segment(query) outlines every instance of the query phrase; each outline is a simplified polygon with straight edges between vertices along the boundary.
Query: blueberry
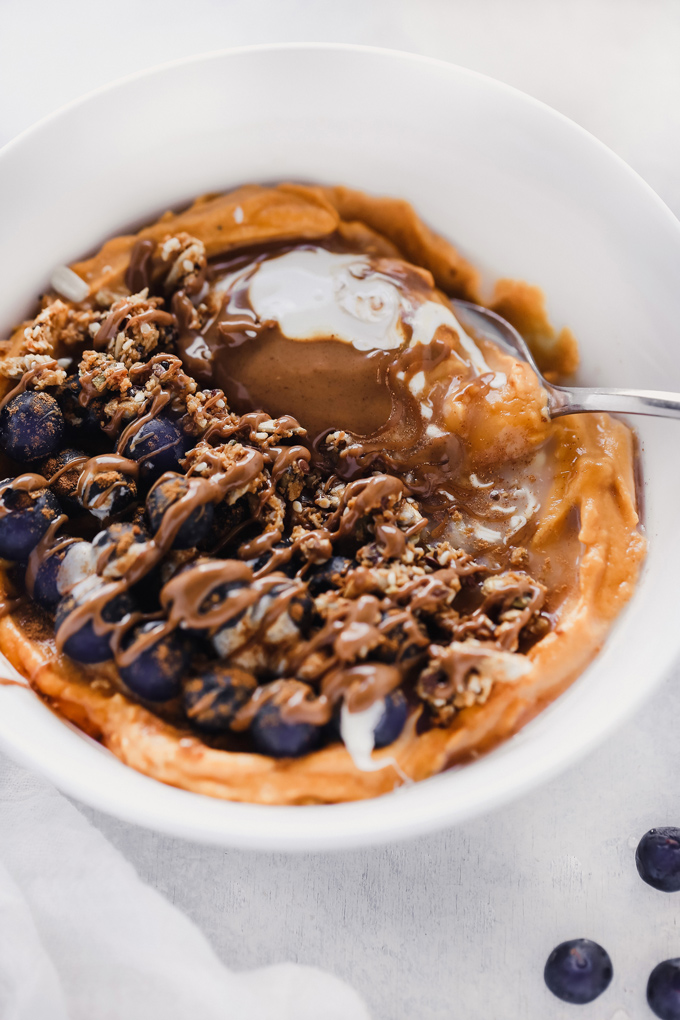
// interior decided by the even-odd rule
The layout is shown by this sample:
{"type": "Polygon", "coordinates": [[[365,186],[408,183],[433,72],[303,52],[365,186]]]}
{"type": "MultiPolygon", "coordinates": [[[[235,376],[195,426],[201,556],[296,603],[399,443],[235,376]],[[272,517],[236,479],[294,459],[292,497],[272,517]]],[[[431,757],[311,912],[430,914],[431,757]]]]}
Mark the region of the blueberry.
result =
{"type": "Polygon", "coordinates": [[[333,588],[339,587],[344,576],[353,565],[352,561],[342,556],[333,556],[328,561],[315,567],[308,575],[308,591],[314,597],[333,588]]]}
{"type": "Polygon", "coordinates": [[[70,463],[87,456],[83,452],[76,449],[68,448],[49,457],[39,464],[39,471],[48,481],[50,489],[68,511],[78,511],[80,507],[77,497],[77,486],[81,471],[82,465],[63,472],[53,483],[49,481],[70,463]]]}
{"type": "Polygon", "coordinates": [[[64,432],[64,418],[57,402],[54,397],[44,391],[27,391],[14,397],[5,405],[0,414],[0,445],[10,457],[22,463],[34,461],[45,457],[57,450],[61,444],[64,432]]]}
{"type": "Polygon", "coordinates": [[[662,1020],[680,1020],[680,957],[659,963],[651,972],[647,987],[647,1001],[654,1014],[662,1020]]]}
{"type": "Polygon", "coordinates": [[[413,664],[417,658],[423,657],[430,642],[427,632],[413,624],[407,629],[399,619],[401,614],[392,612],[381,612],[383,641],[372,653],[380,662],[391,663],[399,662],[405,664],[413,664]]]}
{"type": "MultiPolygon", "coordinates": [[[[189,648],[186,638],[171,633],[162,636],[139,652],[129,665],[118,665],[119,674],[129,689],[139,697],[151,701],[166,701],[176,696],[179,692],[181,678],[189,662],[189,648]]],[[[149,621],[131,629],[126,634],[121,646],[123,652],[131,646],[134,641],[161,630],[163,624],[158,621],[149,621]]]]}
{"type": "MultiPolygon", "coordinates": [[[[279,597],[290,591],[290,585],[285,582],[274,585],[255,602],[242,612],[234,616],[213,635],[213,645],[217,654],[221,658],[229,657],[250,638],[252,634],[260,630],[267,614],[279,597]],[[242,626],[236,627],[243,620],[242,626]]],[[[313,601],[305,594],[294,595],[287,603],[285,610],[274,617],[262,636],[264,642],[271,645],[286,644],[299,633],[307,637],[315,619],[315,607],[313,601]]],[[[233,582],[228,586],[221,586],[221,588],[229,587],[233,592],[244,586],[242,582],[233,582]]]]}
{"type": "Polygon", "coordinates": [[[612,964],[608,954],[599,944],[587,939],[575,939],[560,944],[552,951],[545,965],[544,978],[547,986],[554,995],[564,1001],[574,1004],[583,1004],[591,1002],[607,989],[613,976],[612,964]]]}
{"type": "Polygon", "coordinates": [[[377,749],[391,744],[398,738],[402,731],[409,713],[409,706],[401,690],[396,690],[386,696],[384,700],[384,711],[374,730],[374,742],[377,749]]]}
{"type": "Polygon", "coordinates": [[[91,478],[85,486],[79,498],[82,507],[101,520],[123,513],[134,503],[137,497],[137,487],[134,479],[118,470],[112,469],[99,472],[91,478]]]}
{"type": "Polygon", "coordinates": [[[308,637],[315,622],[317,614],[313,600],[305,594],[301,594],[293,597],[288,604],[288,615],[299,631],[304,638],[308,637]]]}
{"type": "MultiPolygon", "coordinates": [[[[242,589],[248,586],[247,582],[238,580],[221,584],[214,588],[200,606],[199,615],[207,614],[230,599],[235,598],[242,589]]],[[[243,619],[246,610],[241,610],[234,615],[224,624],[220,628],[220,632],[235,627],[237,623],[243,619]]],[[[191,632],[204,633],[206,632],[200,627],[191,632]]],[[[191,565],[186,569],[191,569],[191,565]]]]}
{"type": "Polygon", "coordinates": [[[680,829],[672,827],[663,827],[649,830],[643,837],[638,845],[635,858],[638,872],[643,880],[655,889],[665,892],[680,891],[680,829]]]}
{"type": "Polygon", "coordinates": [[[95,436],[100,436],[100,428],[110,420],[105,413],[106,399],[102,397],[90,397],[86,405],[80,404],[80,397],[82,390],[79,375],[70,375],[56,391],[57,399],[67,426],[83,440],[87,438],[86,434],[94,432],[95,436]]]}
{"type": "Polygon", "coordinates": [[[34,601],[47,610],[54,610],[61,597],[57,584],[57,575],[67,553],[72,545],[78,544],[81,540],[75,540],[67,545],[50,552],[42,561],[36,571],[33,580],[33,590],[32,597],[34,601]]]}
{"type": "MultiPolygon", "coordinates": [[[[87,664],[103,662],[112,658],[111,643],[111,633],[107,632],[101,635],[96,634],[92,620],[87,619],[76,632],[69,636],[63,646],[63,652],[78,662],[87,664]]],[[[110,600],[104,607],[101,614],[104,621],[108,623],[116,623],[122,621],[124,617],[134,611],[134,603],[128,593],[123,592],[110,600]]],[[[86,595],[78,597],[73,593],[63,597],[56,608],[55,631],[57,632],[70,614],[81,605],[83,599],[88,600],[96,596],[97,588],[89,589],[86,595]]]]}
{"type": "Polygon", "coordinates": [[[84,541],[74,541],[67,548],[58,569],[56,579],[56,587],[61,596],[68,594],[79,583],[95,575],[98,558],[91,543],[84,541]]]}
{"type": "Polygon", "coordinates": [[[137,524],[126,522],[115,522],[98,533],[93,540],[92,544],[95,555],[99,564],[98,571],[104,570],[107,564],[111,564],[116,560],[120,561],[121,569],[117,572],[121,575],[127,572],[127,568],[146,550],[149,537],[146,531],[137,524]]]}
{"type": "MultiPolygon", "coordinates": [[[[293,544],[291,538],[285,538],[271,549],[254,559],[246,561],[255,574],[264,567],[268,563],[272,556],[280,550],[284,550],[288,548],[293,544]]],[[[301,556],[297,555],[293,555],[286,561],[276,566],[276,571],[282,573],[291,578],[295,575],[302,564],[301,556]]]]}
{"type": "Polygon", "coordinates": [[[30,492],[13,487],[12,478],[0,483],[0,557],[10,560],[25,561],[51,524],[62,512],[57,499],[48,489],[40,489],[30,492]]]}
{"type": "Polygon", "coordinates": [[[184,684],[184,705],[187,716],[200,729],[210,732],[217,732],[227,729],[237,712],[250,698],[257,686],[255,676],[241,669],[220,664],[214,664],[191,678],[184,684]]]}
{"type": "Polygon", "coordinates": [[[67,377],[57,390],[57,399],[67,425],[74,429],[79,430],[86,424],[87,410],[80,402],[81,385],[78,374],[74,374],[67,377]]]}
{"type": "Polygon", "coordinates": [[[177,471],[186,452],[186,439],[178,426],[167,418],[159,416],[142,424],[126,443],[123,455],[140,463],[140,476],[146,480],[154,480],[167,471],[177,471]]]}
{"type": "MultiPolygon", "coordinates": [[[[185,495],[189,487],[188,480],[182,475],[169,472],[158,480],[148,494],[146,501],[146,508],[152,532],[156,533],[160,527],[166,512],[185,495]]],[[[214,513],[213,504],[209,502],[195,507],[181,525],[172,544],[172,548],[185,549],[197,546],[206,539],[213,522],[214,513]]]]}
{"type": "Polygon", "coordinates": [[[251,725],[251,734],[257,750],[261,753],[277,757],[297,757],[312,751],[321,739],[321,728],[306,722],[289,723],[282,720],[281,709],[272,700],[264,704],[255,717],[251,725]]]}

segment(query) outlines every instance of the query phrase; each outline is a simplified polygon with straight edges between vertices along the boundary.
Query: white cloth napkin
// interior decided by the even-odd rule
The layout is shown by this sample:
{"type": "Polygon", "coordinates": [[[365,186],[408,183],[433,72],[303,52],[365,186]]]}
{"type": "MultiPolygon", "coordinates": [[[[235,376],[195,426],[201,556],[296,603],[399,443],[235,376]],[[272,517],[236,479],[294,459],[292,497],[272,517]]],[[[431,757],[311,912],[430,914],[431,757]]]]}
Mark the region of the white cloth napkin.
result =
{"type": "Polygon", "coordinates": [[[51,785],[0,755],[0,1020],[269,1020],[368,1020],[369,1014],[356,993],[337,978],[311,967],[281,964],[243,973],[233,973],[223,966],[197,927],[153,889],[145,885],[122,855],[51,785]]]}

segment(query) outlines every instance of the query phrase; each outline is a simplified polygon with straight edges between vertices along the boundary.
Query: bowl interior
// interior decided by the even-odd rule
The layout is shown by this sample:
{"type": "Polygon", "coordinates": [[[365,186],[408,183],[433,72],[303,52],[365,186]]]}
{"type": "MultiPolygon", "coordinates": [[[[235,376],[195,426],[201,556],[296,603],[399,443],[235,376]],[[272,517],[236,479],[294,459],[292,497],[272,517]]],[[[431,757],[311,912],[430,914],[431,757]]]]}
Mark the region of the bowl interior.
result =
{"type": "MultiPolygon", "coordinates": [[[[205,192],[223,190],[243,182],[288,179],[338,183],[408,198],[426,220],[483,269],[487,282],[501,275],[525,279],[544,288],[554,324],[571,326],[581,343],[582,378],[592,384],[680,389],[680,364],[675,333],[680,316],[680,229],[673,215],[635,174],[595,139],[555,112],[508,87],[452,65],[414,56],[356,47],[289,46],[232,51],[164,67],[92,94],[24,134],[0,153],[0,264],[4,285],[0,294],[0,328],[7,331],[30,307],[54,268],[97,247],[105,238],[205,192]]],[[[680,540],[675,522],[680,476],[668,464],[680,435],[680,423],[638,419],[649,551],[639,588],[597,660],[567,693],[512,740],[477,763],[368,803],[309,808],[271,808],[223,803],[162,786],[124,767],[111,754],[56,718],[30,694],[15,688],[1,688],[0,742],[18,758],[47,774],[63,789],[86,802],[130,820],[205,841],[277,849],[335,848],[401,837],[459,821],[514,796],[573,761],[637,708],[674,661],[680,642],[674,622],[674,574],[680,570],[680,540]]]]}

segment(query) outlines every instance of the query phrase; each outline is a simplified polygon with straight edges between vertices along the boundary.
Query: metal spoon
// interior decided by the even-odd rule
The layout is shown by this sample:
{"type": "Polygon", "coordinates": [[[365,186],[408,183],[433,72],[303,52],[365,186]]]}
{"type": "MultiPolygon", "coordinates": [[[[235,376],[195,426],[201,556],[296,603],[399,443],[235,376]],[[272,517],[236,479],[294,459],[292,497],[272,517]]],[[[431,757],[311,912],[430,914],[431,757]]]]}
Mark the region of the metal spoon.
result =
{"type": "Polygon", "coordinates": [[[461,323],[488,340],[498,344],[529,364],[538,377],[548,396],[548,408],[552,418],[583,412],[610,412],[680,418],[680,393],[657,391],[624,389],[557,386],[549,382],[542,376],[526,343],[516,329],[502,317],[487,309],[463,300],[453,300],[452,304],[461,323]]]}

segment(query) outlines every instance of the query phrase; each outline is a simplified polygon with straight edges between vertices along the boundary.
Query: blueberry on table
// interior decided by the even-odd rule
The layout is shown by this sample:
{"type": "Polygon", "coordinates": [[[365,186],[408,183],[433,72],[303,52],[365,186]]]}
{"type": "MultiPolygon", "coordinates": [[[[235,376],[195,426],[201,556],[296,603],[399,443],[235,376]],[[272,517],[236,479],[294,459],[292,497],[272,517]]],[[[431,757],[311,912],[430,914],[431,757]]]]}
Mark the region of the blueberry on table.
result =
{"type": "Polygon", "coordinates": [[[261,753],[277,757],[297,757],[312,751],[321,739],[321,728],[306,722],[293,723],[284,721],[282,717],[281,708],[272,701],[265,703],[258,712],[251,725],[251,734],[257,750],[261,753]]]}
{"type": "Polygon", "coordinates": [[[546,984],[552,993],[561,1000],[574,1004],[583,1004],[591,1002],[606,990],[610,983],[613,975],[612,963],[608,954],[599,944],[587,939],[576,939],[561,943],[552,951],[545,965],[544,976],[546,984]]]}
{"type": "Polygon", "coordinates": [[[384,711],[374,730],[374,743],[376,748],[382,748],[394,742],[400,735],[404,727],[409,711],[408,704],[404,695],[400,690],[396,690],[386,696],[384,700],[384,711]]]}
{"type": "Polygon", "coordinates": [[[161,632],[162,624],[157,621],[150,621],[130,629],[121,644],[121,649],[123,653],[136,642],[140,642],[140,650],[131,663],[124,665],[118,664],[118,672],[128,688],[139,697],[149,701],[166,701],[176,696],[180,689],[180,681],[189,661],[189,648],[187,640],[173,632],[164,636],[161,632]],[[148,642],[155,631],[160,636],[145,647],[145,638],[148,642]]]}
{"type": "Polygon", "coordinates": [[[680,957],[659,963],[652,971],[647,984],[647,1001],[654,1014],[662,1020],[680,1020],[680,957]]]}
{"type": "Polygon", "coordinates": [[[63,415],[55,398],[44,391],[25,391],[12,398],[3,408],[0,414],[0,444],[8,456],[22,463],[26,463],[41,459],[55,452],[61,445],[65,428],[63,415]]]}
{"type": "MultiPolygon", "coordinates": [[[[189,483],[185,476],[173,472],[169,472],[158,480],[148,494],[146,501],[146,509],[151,529],[154,534],[159,530],[165,515],[188,491],[189,483]]],[[[173,549],[187,549],[197,546],[207,538],[214,519],[214,509],[211,501],[194,507],[178,529],[172,544],[173,549]]]]}
{"type": "Polygon", "coordinates": [[[652,887],[663,892],[674,892],[680,890],[680,829],[673,827],[662,827],[657,829],[651,829],[643,836],[638,845],[635,858],[638,872],[641,878],[652,887]]]}
{"type": "Polygon", "coordinates": [[[186,451],[186,439],[178,426],[167,418],[158,416],[142,424],[127,442],[122,455],[139,462],[141,477],[147,480],[154,480],[167,471],[176,471],[180,466],[180,461],[184,458],[186,451]]]}
{"type": "MultiPolygon", "coordinates": [[[[92,619],[87,615],[84,621],[78,629],[66,639],[63,645],[63,652],[77,662],[88,664],[103,662],[112,659],[111,640],[111,632],[97,634],[92,619]]],[[[134,603],[128,593],[124,592],[113,596],[100,612],[104,623],[118,623],[135,609],[134,603]]],[[[70,615],[81,606],[83,599],[89,601],[97,597],[97,589],[89,589],[86,595],[78,596],[72,593],[62,598],[57,607],[55,623],[55,633],[65,623],[70,615]]]]}
{"type": "Polygon", "coordinates": [[[13,487],[11,478],[0,483],[0,557],[21,562],[27,560],[29,555],[45,533],[52,522],[60,516],[61,508],[58,501],[50,491],[44,488],[31,491],[13,487]]]}
{"type": "Polygon", "coordinates": [[[184,704],[186,713],[190,720],[199,728],[209,732],[217,732],[227,729],[237,712],[250,698],[257,686],[257,681],[253,675],[241,669],[220,664],[215,664],[192,676],[184,685],[184,704]]]}

